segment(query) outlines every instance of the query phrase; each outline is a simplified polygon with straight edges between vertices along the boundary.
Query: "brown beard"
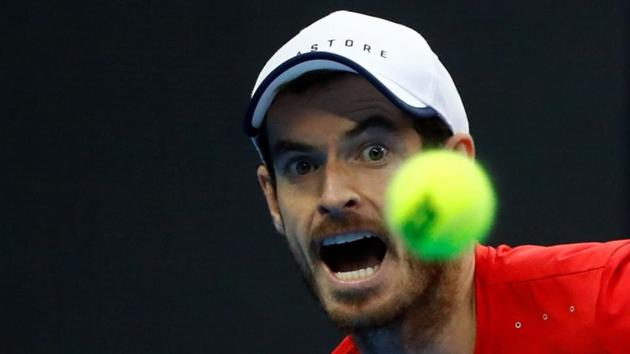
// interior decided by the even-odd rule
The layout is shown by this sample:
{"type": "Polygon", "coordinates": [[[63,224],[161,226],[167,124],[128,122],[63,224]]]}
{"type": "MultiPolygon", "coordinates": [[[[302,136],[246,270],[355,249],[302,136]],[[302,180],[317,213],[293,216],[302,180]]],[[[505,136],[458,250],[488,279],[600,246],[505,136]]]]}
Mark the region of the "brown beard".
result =
{"type": "MultiPolygon", "coordinates": [[[[315,280],[317,276],[307,264],[305,255],[299,245],[288,242],[303,279],[313,295],[320,303],[336,326],[346,333],[369,332],[395,324],[406,323],[405,328],[410,329],[401,331],[404,337],[413,336],[416,344],[418,340],[418,333],[426,333],[422,337],[429,341],[435,332],[442,328],[453,309],[452,299],[453,285],[448,277],[454,264],[439,262],[425,262],[414,257],[409,252],[398,256],[392,246],[388,249],[389,256],[397,259],[409,269],[410,279],[415,280],[405,285],[405,292],[389,304],[368,312],[360,311],[361,305],[369,301],[373,294],[368,291],[352,293],[332,293],[333,300],[358,308],[351,314],[336,312],[330,308],[315,280]]],[[[392,237],[381,222],[360,217],[352,212],[339,217],[326,219],[314,228],[310,238],[353,230],[362,229],[371,230],[392,241],[392,237]]],[[[400,338],[404,343],[408,338],[400,338]]]]}
{"type": "MultiPolygon", "coordinates": [[[[349,333],[366,332],[404,322],[417,342],[418,333],[426,333],[428,338],[432,337],[435,332],[442,328],[453,309],[453,297],[454,285],[448,278],[450,265],[435,262],[427,263],[410,257],[405,263],[411,271],[411,278],[414,282],[406,285],[405,292],[400,294],[397,298],[386,307],[381,307],[376,310],[364,315],[347,316],[329,313],[332,321],[342,330],[349,333]]],[[[370,293],[365,293],[365,301],[369,299],[370,293]]],[[[407,332],[403,330],[403,334],[407,332]]]]}
{"type": "Polygon", "coordinates": [[[456,278],[460,271],[460,267],[459,263],[451,262],[433,262],[428,265],[430,270],[427,285],[423,292],[418,295],[399,320],[398,323],[404,323],[402,330],[402,343],[407,346],[412,345],[422,347],[431,343],[436,336],[446,324],[455,310],[455,303],[457,288],[456,278]]]}

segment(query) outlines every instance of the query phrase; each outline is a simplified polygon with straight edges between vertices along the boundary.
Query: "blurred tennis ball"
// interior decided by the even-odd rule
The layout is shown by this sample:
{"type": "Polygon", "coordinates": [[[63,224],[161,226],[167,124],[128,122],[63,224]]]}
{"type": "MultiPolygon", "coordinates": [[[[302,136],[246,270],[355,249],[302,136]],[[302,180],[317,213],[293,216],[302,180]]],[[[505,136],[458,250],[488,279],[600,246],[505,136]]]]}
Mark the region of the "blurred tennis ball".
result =
{"type": "Polygon", "coordinates": [[[412,254],[426,260],[444,260],[454,258],[476,242],[484,239],[492,227],[494,221],[496,206],[496,199],[491,181],[481,166],[472,159],[459,153],[448,150],[435,150],[421,153],[407,160],[395,174],[387,190],[385,212],[388,225],[395,234],[401,235],[412,254]]]}

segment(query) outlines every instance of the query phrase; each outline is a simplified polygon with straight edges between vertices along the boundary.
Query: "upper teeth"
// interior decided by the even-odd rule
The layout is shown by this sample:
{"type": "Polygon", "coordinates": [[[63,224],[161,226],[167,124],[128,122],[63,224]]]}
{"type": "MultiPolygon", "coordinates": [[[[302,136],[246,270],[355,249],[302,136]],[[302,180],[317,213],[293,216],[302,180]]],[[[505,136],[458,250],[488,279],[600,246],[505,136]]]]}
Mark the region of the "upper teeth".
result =
{"type": "Polygon", "coordinates": [[[322,241],[322,245],[326,246],[345,243],[352,242],[365,238],[375,237],[373,235],[365,233],[354,233],[350,234],[344,234],[328,238],[322,241]]]}

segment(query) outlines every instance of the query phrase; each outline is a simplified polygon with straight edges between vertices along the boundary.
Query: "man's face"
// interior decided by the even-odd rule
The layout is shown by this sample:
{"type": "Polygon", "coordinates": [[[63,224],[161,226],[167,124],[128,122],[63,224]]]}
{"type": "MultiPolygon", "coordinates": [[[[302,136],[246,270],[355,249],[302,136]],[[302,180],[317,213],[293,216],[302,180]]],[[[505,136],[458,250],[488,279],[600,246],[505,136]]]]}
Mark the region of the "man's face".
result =
{"type": "Polygon", "coordinates": [[[269,143],[276,179],[273,184],[264,165],[260,167],[258,173],[276,228],[284,235],[303,274],[319,298],[324,308],[335,322],[342,327],[351,328],[382,325],[394,319],[426,293],[427,288],[434,286],[439,269],[411,257],[404,248],[399,238],[389,234],[384,225],[383,213],[385,189],[393,173],[405,159],[421,149],[421,140],[410,119],[364,79],[355,75],[345,75],[334,81],[299,94],[285,93],[278,96],[269,110],[266,123],[269,143]]]}

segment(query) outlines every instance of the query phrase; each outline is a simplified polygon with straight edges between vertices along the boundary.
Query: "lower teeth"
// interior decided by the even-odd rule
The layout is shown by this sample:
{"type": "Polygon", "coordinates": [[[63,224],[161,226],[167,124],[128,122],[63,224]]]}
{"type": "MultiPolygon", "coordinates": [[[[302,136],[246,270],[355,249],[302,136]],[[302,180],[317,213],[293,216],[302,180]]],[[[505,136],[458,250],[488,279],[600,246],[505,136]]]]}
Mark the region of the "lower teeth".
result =
{"type": "Polygon", "coordinates": [[[336,272],[335,277],[343,281],[352,281],[363,280],[368,278],[372,276],[377,270],[379,266],[377,265],[373,267],[369,267],[354,271],[346,272],[336,272]]]}

